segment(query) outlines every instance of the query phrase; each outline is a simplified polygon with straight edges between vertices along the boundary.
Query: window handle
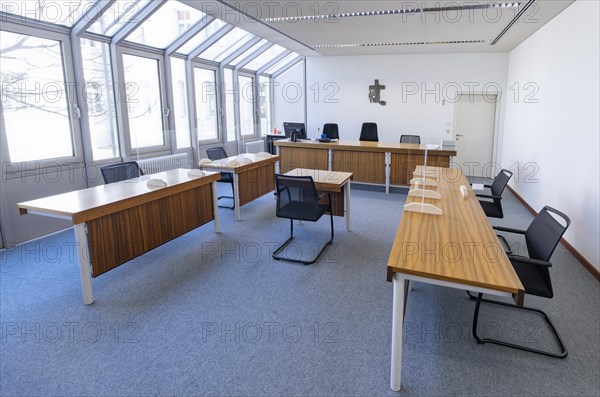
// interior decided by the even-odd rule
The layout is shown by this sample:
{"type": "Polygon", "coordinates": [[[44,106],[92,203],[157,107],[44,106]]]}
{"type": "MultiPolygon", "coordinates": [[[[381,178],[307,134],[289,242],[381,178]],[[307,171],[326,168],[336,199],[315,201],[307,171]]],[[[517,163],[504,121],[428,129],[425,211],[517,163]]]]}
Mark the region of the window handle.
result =
{"type": "Polygon", "coordinates": [[[169,118],[170,114],[170,109],[168,108],[164,108],[164,109],[163,113],[165,118],[169,118]]]}

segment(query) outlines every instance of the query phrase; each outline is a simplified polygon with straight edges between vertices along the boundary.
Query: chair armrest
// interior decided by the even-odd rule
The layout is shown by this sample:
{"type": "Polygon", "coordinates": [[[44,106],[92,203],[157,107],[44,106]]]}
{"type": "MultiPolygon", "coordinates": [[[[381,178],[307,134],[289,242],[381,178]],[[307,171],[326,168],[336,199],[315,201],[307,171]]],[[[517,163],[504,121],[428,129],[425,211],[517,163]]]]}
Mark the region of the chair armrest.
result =
{"type": "Polygon", "coordinates": [[[499,226],[493,226],[493,229],[496,230],[505,232],[521,234],[525,234],[526,232],[527,231],[523,230],[511,228],[499,226]]]}
{"type": "Polygon", "coordinates": [[[484,194],[476,194],[476,196],[481,198],[496,199],[501,199],[501,196],[497,196],[484,194]]]}
{"type": "Polygon", "coordinates": [[[552,263],[548,261],[544,261],[526,257],[518,255],[508,255],[509,260],[532,265],[546,267],[552,267],[552,263]]]}

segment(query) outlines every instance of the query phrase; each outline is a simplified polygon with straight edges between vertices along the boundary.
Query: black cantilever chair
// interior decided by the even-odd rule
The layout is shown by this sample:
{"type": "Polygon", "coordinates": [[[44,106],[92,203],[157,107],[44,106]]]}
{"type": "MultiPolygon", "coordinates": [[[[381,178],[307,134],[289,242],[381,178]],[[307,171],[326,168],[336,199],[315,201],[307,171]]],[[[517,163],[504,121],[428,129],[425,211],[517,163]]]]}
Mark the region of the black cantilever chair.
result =
{"type": "Polygon", "coordinates": [[[496,218],[503,218],[503,211],[501,201],[503,192],[508,182],[514,173],[503,168],[496,177],[491,185],[484,185],[484,187],[491,189],[491,195],[487,194],[476,194],[476,197],[488,199],[488,200],[479,200],[480,203],[486,215],[486,216],[496,218]],[[493,201],[488,201],[490,198],[493,201]]]}
{"type": "MultiPolygon", "coordinates": [[[[215,147],[213,148],[206,149],[206,152],[209,159],[214,161],[223,159],[229,157],[223,147],[215,147]]],[[[221,172],[221,179],[217,182],[227,183],[231,185],[232,193],[234,195],[234,184],[233,177],[232,173],[228,172],[221,172]]],[[[233,200],[234,204],[231,206],[223,206],[219,205],[220,209],[221,208],[235,209],[235,201],[233,196],[219,196],[218,199],[219,200],[224,198],[233,200]]]]}
{"type": "Polygon", "coordinates": [[[140,177],[144,174],[136,161],[130,161],[126,162],[112,164],[101,167],[101,171],[105,184],[109,184],[112,183],[126,180],[140,177]]]}
{"type": "Polygon", "coordinates": [[[323,134],[324,134],[330,139],[339,139],[339,133],[338,124],[332,123],[325,123],[323,127],[323,134]]]}
{"type": "Polygon", "coordinates": [[[400,139],[400,143],[416,144],[420,144],[421,143],[420,136],[418,135],[401,135],[400,139]]]}
{"type": "MultiPolygon", "coordinates": [[[[474,315],[472,333],[479,344],[491,343],[527,351],[557,358],[565,358],[568,353],[563,341],[547,314],[538,309],[527,307],[522,307],[507,303],[482,299],[483,294],[478,293],[474,315]],[[529,311],[537,313],[544,317],[560,345],[561,353],[554,353],[540,350],[490,338],[481,338],[477,333],[477,323],[481,302],[490,303],[529,311]]],[[[524,235],[528,252],[528,257],[509,254],[509,259],[524,287],[526,294],[549,298],[553,298],[553,292],[549,269],[552,265],[549,261],[557,245],[572,221],[565,214],[546,205],[540,212],[526,230],[520,230],[502,227],[493,227],[499,231],[520,234],[524,235]],[[555,215],[563,221],[563,226],[551,213],[555,215]]],[[[476,299],[472,295],[470,299],[476,299]]]]}
{"type": "Polygon", "coordinates": [[[362,141],[369,141],[378,142],[378,131],[377,124],[372,122],[366,122],[362,124],[361,132],[359,140],[362,141]]]}
{"type": "Polygon", "coordinates": [[[298,176],[288,176],[276,174],[276,194],[277,198],[276,209],[276,215],[277,217],[290,219],[290,238],[275,250],[272,255],[274,259],[298,263],[302,263],[308,265],[316,262],[320,257],[328,246],[332,244],[334,236],[333,217],[331,205],[331,193],[318,194],[312,177],[298,176]],[[294,220],[298,220],[314,222],[318,221],[326,212],[330,212],[331,235],[330,239],[313,259],[306,261],[298,259],[287,258],[279,255],[294,239],[293,231],[293,226],[294,220]],[[320,200],[328,195],[328,205],[321,204],[320,200]]]}

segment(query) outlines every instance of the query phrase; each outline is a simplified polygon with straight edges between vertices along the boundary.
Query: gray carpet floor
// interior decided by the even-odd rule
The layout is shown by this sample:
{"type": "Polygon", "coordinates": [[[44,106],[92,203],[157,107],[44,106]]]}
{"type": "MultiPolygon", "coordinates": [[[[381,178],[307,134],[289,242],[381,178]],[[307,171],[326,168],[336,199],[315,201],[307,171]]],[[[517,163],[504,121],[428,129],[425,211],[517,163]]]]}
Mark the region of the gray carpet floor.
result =
{"type": "MultiPolygon", "coordinates": [[[[83,306],[72,229],[0,253],[0,393],[5,396],[132,395],[281,396],[490,395],[600,395],[600,284],[560,244],[552,258],[555,299],[527,297],[527,304],[547,310],[570,350],[564,361],[496,346],[475,344],[470,333],[474,304],[463,291],[413,283],[407,305],[401,392],[393,393],[389,387],[392,299],[392,285],[386,282],[386,265],[406,196],[359,189],[353,189],[352,232],[345,231],[343,218],[335,218],[335,244],[321,261],[311,266],[272,261],[272,248],[287,238],[290,223],[274,216],[274,198],[270,194],[241,208],[243,221],[236,224],[232,210],[220,210],[223,234],[214,234],[212,223],[199,228],[93,280],[95,304],[83,306]]],[[[538,316],[487,305],[483,307],[479,325],[483,333],[539,347],[555,348],[544,322],[538,316]]],[[[328,223],[324,218],[318,224],[306,223],[297,227],[298,240],[287,253],[293,256],[310,255],[328,235],[328,223]]],[[[526,228],[532,217],[509,192],[504,192],[505,219],[492,223],[526,228]]]]}

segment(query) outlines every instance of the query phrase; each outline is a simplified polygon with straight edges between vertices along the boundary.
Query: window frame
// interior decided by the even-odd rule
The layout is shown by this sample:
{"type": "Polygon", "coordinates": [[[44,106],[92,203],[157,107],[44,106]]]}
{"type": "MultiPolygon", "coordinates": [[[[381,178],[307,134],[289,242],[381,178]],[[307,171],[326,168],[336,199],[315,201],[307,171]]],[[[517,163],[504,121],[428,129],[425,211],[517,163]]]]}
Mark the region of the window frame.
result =
{"type": "Polygon", "coordinates": [[[238,70],[237,74],[233,77],[237,79],[238,92],[237,93],[237,103],[234,105],[238,107],[238,111],[240,114],[240,120],[239,127],[240,129],[238,139],[248,140],[253,141],[261,138],[260,127],[260,111],[256,101],[259,100],[259,95],[257,83],[258,79],[258,75],[255,73],[247,72],[242,70],[238,70]],[[253,134],[243,135],[241,128],[241,105],[243,88],[240,83],[239,78],[240,76],[244,77],[251,78],[253,82],[253,99],[252,104],[253,108],[252,112],[254,129],[253,134]]]}
{"type": "Polygon", "coordinates": [[[223,136],[222,116],[224,112],[221,102],[221,88],[220,90],[221,78],[218,66],[205,63],[195,59],[187,62],[185,66],[191,68],[187,70],[188,82],[188,96],[190,103],[189,114],[192,131],[192,145],[196,141],[198,146],[203,146],[218,143],[226,143],[227,138],[223,136]],[[198,68],[213,71],[215,74],[215,79],[216,91],[215,98],[217,129],[217,137],[208,139],[200,139],[197,130],[198,132],[196,93],[196,86],[194,68],[198,68]]]}

